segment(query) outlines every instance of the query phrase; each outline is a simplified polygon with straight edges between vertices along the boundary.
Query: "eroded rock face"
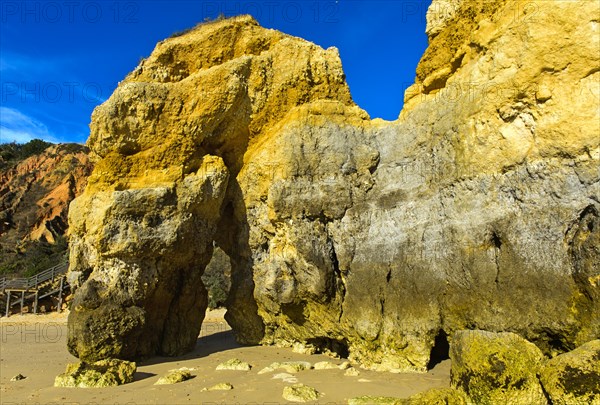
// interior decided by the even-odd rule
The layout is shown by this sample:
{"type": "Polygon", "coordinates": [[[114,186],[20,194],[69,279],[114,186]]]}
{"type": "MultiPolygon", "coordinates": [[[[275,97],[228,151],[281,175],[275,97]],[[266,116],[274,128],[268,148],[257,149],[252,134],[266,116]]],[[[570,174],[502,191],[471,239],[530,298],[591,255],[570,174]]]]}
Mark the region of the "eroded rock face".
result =
{"type": "Polygon", "coordinates": [[[109,357],[132,359],[159,353],[169,355],[182,354],[194,348],[207,305],[207,294],[201,280],[202,271],[212,255],[212,243],[228,181],[228,172],[221,158],[205,155],[197,172],[186,175],[180,182],[133,189],[97,192],[93,194],[86,194],[75,200],[70,209],[70,221],[72,233],[70,248],[70,282],[79,286],[73,300],[69,321],[68,347],[72,353],[89,362],[109,357]]]}
{"type": "Polygon", "coordinates": [[[308,106],[299,108],[292,122],[285,121],[277,137],[270,137],[258,151],[247,151],[248,171],[242,170],[237,177],[245,197],[253,256],[254,294],[266,333],[263,342],[303,341],[348,354],[359,363],[382,371],[425,370],[436,336],[468,328],[517,331],[549,354],[569,349],[598,336],[598,249],[593,245],[600,232],[597,222],[599,186],[598,110],[597,87],[590,78],[597,75],[588,63],[598,63],[598,42],[584,40],[595,31],[595,23],[584,15],[598,10],[592,3],[536,2],[535,24],[524,9],[515,21],[513,3],[464,1],[432,41],[417,70],[418,84],[407,92],[407,105],[398,122],[390,123],[372,122],[321,110],[318,116],[308,106]],[[275,178],[266,191],[259,186],[260,162],[275,162],[275,178]],[[546,36],[566,30],[573,35],[561,45],[547,43],[546,36]],[[438,80],[448,61],[456,59],[445,79],[438,80]],[[573,57],[573,46],[576,57],[569,69],[563,69],[573,57]],[[475,39],[486,46],[469,46],[475,39]],[[452,48],[458,55],[443,56],[452,48]]]}
{"type": "Polygon", "coordinates": [[[444,29],[449,21],[453,20],[463,1],[461,0],[433,0],[427,11],[426,16],[427,23],[426,32],[429,38],[433,38],[444,29]]]}
{"type": "Polygon", "coordinates": [[[84,359],[115,357],[129,359],[158,353],[170,355],[181,354],[194,346],[206,308],[206,291],[200,278],[211,256],[215,238],[232,259],[234,280],[230,319],[240,333],[240,340],[257,343],[264,335],[264,326],[253,299],[252,254],[248,241],[248,223],[245,204],[237,176],[244,163],[244,153],[251,146],[264,141],[272,127],[295,106],[315,100],[334,100],[340,109],[352,104],[336,49],[325,51],[305,41],[262,28],[249,16],[205,25],[185,35],[160,43],[152,55],[125,80],[106,103],[96,109],[92,118],[89,146],[98,162],[85,193],[73,203],[70,211],[71,235],[71,280],[77,288],[69,321],[69,347],[72,353],[84,359]]]}
{"type": "Polygon", "coordinates": [[[555,357],[547,362],[541,373],[540,379],[553,404],[566,404],[583,403],[596,404],[600,403],[600,340],[595,340],[585,344],[570,352],[555,357]]]}
{"type": "MultiPolygon", "coordinates": [[[[80,279],[71,343],[74,352],[99,352],[112,345],[128,357],[154,352],[175,353],[186,349],[188,340],[160,349],[162,338],[153,334],[145,349],[129,348],[145,328],[159,326],[182,311],[164,310],[163,286],[178,274],[200,274],[209,258],[212,239],[232,259],[232,282],[226,317],[241,342],[291,345],[295,343],[344,355],[369,368],[393,371],[425,371],[434,343],[462,328],[517,332],[551,355],[599,337],[599,217],[598,72],[591,67],[599,64],[595,3],[534,1],[535,21],[530,10],[514,9],[514,2],[480,2],[465,0],[453,3],[452,16],[436,20],[428,49],[417,70],[417,84],[407,91],[405,108],[397,122],[373,121],[351,101],[336,50],[324,50],[299,39],[259,27],[249,16],[202,25],[186,35],[161,42],[153,52],[94,113],[89,147],[100,159],[84,195],[71,212],[74,229],[72,274],[80,279]],[[167,218],[188,219],[189,209],[159,193],[180,189],[201,167],[207,155],[220,157],[228,176],[226,191],[211,191],[200,237],[178,239],[160,231],[167,218]],[[95,339],[88,318],[109,325],[112,314],[100,314],[114,302],[132,318],[130,330],[114,326],[117,338],[95,339]],[[122,215],[135,200],[135,221],[122,215]],[[146,242],[145,231],[155,238],[146,242]]],[[[191,314],[169,330],[198,331],[200,318],[191,314]]],[[[201,292],[187,300],[201,311],[201,292]]]]}

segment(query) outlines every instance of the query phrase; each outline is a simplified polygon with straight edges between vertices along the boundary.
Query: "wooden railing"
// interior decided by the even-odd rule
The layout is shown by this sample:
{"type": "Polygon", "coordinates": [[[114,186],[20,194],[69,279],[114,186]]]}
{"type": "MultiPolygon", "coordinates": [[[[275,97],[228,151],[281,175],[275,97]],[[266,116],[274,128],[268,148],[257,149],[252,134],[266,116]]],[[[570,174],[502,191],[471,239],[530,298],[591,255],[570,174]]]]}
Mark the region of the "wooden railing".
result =
{"type": "Polygon", "coordinates": [[[39,300],[49,296],[57,295],[58,301],[57,308],[60,313],[62,308],[63,296],[63,292],[70,288],[65,275],[68,269],[68,263],[62,263],[39,273],[29,278],[20,278],[10,279],[4,278],[0,279],[0,294],[5,295],[6,297],[4,309],[4,316],[9,317],[12,307],[20,304],[20,313],[23,314],[25,305],[33,306],[33,313],[37,313],[39,300]],[[17,300],[12,301],[13,297],[17,300]]]}
{"type": "Polygon", "coordinates": [[[53,282],[57,277],[66,273],[68,269],[68,262],[65,262],[43,271],[29,278],[15,278],[11,279],[4,277],[0,280],[0,292],[3,292],[7,289],[24,289],[22,290],[37,289],[40,285],[49,281],[53,282]]]}

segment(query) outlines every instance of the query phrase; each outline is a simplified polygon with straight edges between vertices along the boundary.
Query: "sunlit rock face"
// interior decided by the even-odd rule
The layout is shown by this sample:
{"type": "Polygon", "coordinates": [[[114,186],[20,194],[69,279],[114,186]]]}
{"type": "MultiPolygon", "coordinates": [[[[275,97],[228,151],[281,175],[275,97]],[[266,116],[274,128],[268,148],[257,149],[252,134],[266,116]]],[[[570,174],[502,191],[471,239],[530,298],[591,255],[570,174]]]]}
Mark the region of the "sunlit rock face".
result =
{"type": "Polygon", "coordinates": [[[336,49],[324,50],[303,40],[262,28],[248,16],[203,25],[184,35],[159,43],[152,55],[124,80],[109,100],[94,111],[88,144],[97,163],[86,190],[71,206],[70,280],[77,287],[69,320],[69,349],[85,361],[110,357],[134,359],[155,354],[178,355],[190,350],[195,344],[207,304],[207,294],[200,278],[212,255],[213,241],[217,241],[233,261],[233,280],[229,320],[237,328],[241,341],[258,342],[264,337],[264,326],[253,297],[253,245],[249,245],[249,211],[253,201],[272,186],[273,161],[258,162],[259,169],[243,178],[257,183],[247,184],[237,177],[244,166],[247,174],[246,152],[262,149],[261,145],[279,133],[278,125],[299,106],[312,105],[316,115],[328,109],[341,116],[345,113],[366,119],[366,114],[353,105],[336,49]]]}
{"type": "Polygon", "coordinates": [[[88,362],[110,357],[133,359],[156,353],[175,355],[182,354],[194,348],[207,305],[207,293],[201,281],[202,270],[210,260],[213,248],[212,241],[226,189],[229,174],[221,158],[206,154],[198,171],[190,174],[176,184],[151,185],[134,189],[106,191],[83,195],[74,201],[70,209],[71,237],[69,281],[76,285],[81,284],[74,297],[69,318],[69,336],[68,345],[71,352],[88,362]]]}
{"type": "Polygon", "coordinates": [[[204,24],[183,35],[160,42],[150,57],[123,81],[109,100],[93,112],[89,145],[98,162],[84,194],[72,206],[71,277],[78,285],[70,318],[69,348],[82,358],[138,358],[156,353],[175,354],[187,351],[195,341],[206,306],[206,294],[200,279],[215,242],[232,260],[232,284],[226,317],[241,342],[287,345],[298,343],[347,355],[367,368],[392,371],[425,371],[433,348],[458,330],[512,331],[532,341],[546,354],[562,352],[599,337],[600,227],[598,70],[598,3],[531,1],[528,9],[515,8],[514,2],[480,2],[465,0],[452,3],[453,12],[442,18],[429,17],[430,46],[419,65],[415,85],[406,92],[406,107],[396,122],[373,121],[352,102],[336,49],[324,50],[303,40],[259,27],[249,16],[204,24]]]}

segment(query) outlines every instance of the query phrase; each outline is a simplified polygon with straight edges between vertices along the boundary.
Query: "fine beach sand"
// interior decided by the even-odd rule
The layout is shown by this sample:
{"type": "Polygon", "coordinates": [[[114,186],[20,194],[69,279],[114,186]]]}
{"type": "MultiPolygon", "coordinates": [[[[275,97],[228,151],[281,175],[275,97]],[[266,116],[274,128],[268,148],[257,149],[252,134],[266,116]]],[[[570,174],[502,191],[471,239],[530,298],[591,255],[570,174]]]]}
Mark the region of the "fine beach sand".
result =
{"type": "MultiPolygon", "coordinates": [[[[224,310],[208,311],[195,349],[192,353],[176,358],[155,357],[139,363],[134,383],[112,388],[53,388],[54,377],[64,371],[67,363],[76,362],[76,358],[69,354],[66,347],[66,324],[67,314],[17,315],[0,319],[0,404],[36,403],[41,404],[190,404],[213,403],[241,404],[252,403],[289,403],[282,398],[283,387],[293,384],[272,378],[284,370],[259,375],[258,371],[276,361],[307,361],[311,363],[326,361],[341,364],[343,360],[333,359],[324,355],[308,355],[295,353],[290,348],[264,347],[244,347],[237,344],[228,325],[223,318],[224,310]],[[169,370],[182,367],[190,368],[195,378],[175,385],[152,385],[169,370]],[[253,365],[252,371],[214,371],[217,365],[234,357],[253,365]],[[208,387],[227,381],[235,388],[229,391],[201,392],[202,388],[208,387]],[[11,381],[12,377],[20,373],[27,378],[19,381],[11,381]]],[[[393,396],[404,398],[431,388],[449,387],[450,362],[446,359],[426,374],[397,374],[360,370],[360,375],[356,377],[345,376],[342,370],[307,370],[295,374],[298,382],[311,386],[324,394],[318,402],[323,404],[346,403],[349,398],[365,395],[393,396]]]]}

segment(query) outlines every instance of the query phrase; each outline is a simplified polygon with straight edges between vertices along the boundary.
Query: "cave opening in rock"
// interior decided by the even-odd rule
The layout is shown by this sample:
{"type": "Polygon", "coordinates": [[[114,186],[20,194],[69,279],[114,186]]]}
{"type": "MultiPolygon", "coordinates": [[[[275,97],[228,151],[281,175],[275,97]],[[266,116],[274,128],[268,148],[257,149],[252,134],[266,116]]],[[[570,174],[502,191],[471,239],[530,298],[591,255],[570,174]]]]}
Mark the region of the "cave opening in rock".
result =
{"type": "Polygon", "coordinates": [[[346,339],[335,339],[328,337],[317,337],[306,340],[306,343],[315,347],[317,353],[325,353],[330,352],[335,354],[341,358],[348,358],[349,352],[348,343],[346,339]]]}
{"type": "Polygon", "coordinates": [[[449,359],[449,349],[450,349],[447,335],[444,331],[440,329],[434,340],[434,345],[431,350],[430,355],[430,359],[426,369],[431,370],[437,365],[443,361],[449,359]]]}
{"type": "Polygon", "coordinates": [[[225,307],[225,303],[228,297],[231,286],[231,266],[230,257],[220,248],[213,243],[213,254],[211,259],[205,269],[202,280],[208,292],[208,309],[213,309],[225,307]]]}

